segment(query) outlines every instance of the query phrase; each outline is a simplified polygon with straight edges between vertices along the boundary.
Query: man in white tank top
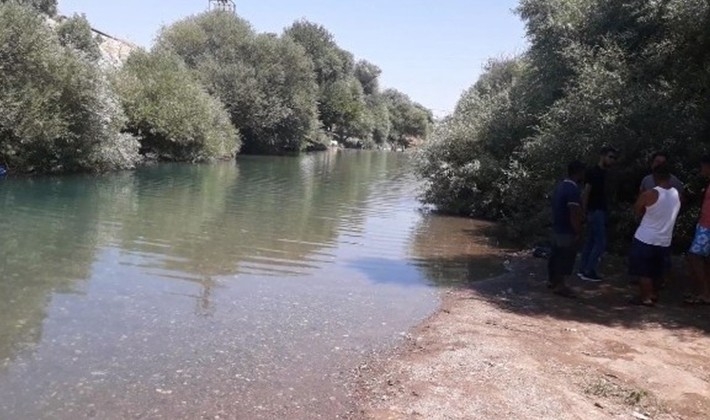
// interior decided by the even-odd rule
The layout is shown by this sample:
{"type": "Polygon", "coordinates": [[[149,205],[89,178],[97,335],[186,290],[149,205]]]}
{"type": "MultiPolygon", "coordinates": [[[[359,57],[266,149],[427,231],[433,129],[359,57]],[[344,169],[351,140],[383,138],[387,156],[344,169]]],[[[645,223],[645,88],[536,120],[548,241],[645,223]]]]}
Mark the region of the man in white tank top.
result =
{"type": "Polygon", "coordinates": [[[641,193],[634,207],[635,214],[642,219],[635,234],[629,257],[629,274],[639,277],[640,296],[632,301],[632,303],[653,307],[658,297],[654,283],[661,279],[664,273],[665,261],[669,255],[675,223],[681,206],[680,193],[671,186],[671,174],[667,165],[661,165],[653,169],[653,175],[656,187],[641,193]]]}

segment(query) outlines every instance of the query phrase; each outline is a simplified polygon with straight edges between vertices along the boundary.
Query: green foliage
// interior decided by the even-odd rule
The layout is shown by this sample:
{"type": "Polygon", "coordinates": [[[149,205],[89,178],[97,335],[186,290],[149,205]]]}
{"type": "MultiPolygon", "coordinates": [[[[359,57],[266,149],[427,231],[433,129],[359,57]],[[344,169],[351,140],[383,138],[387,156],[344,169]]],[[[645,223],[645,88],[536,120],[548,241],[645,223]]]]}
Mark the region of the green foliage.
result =
{"type": "Polygon", "coordinates": [[[510,202],[508,195],[511,185],[517,181],[514,177],[522,174],[509,170],[514,163],[511,157],[520,143],[520,139],[514,139],[509,135],[525,123],[520,121],[522,113],[514,111],[520,107],[514,102],[520,87],[522,73],[527,67],[518,59],[490,62],[482,78],[461,97],[453,115],[437,125],[432,139],[419,154],[418,167],[420,174],[429,181],[429,188],[425,191],[424,201],[438,205],[440,209],[462,215],[472,215],[495,219],[506,217],[507,208],[502,201],[510,202]]]}
{"type": "Polygon", "coordinates": [[[320,120],[325,132],[342,142],[353,137],[364,137],[369,135],[365,111],[364,92],[362,87],[354,75],[355,64],[352,54],[340,48],[335,41],[333,36],[325,27],[301,19],[284,31],[284,36],[292,40],[302,47],[313,64],[315,75],[315,79],[319,86],[318,101],[318,112],[320,120]]]}
{"type": "Polygon", "coordinates": [[[325,149],[334,138],[362,147],[382,145],[395,135],[402,144],[428,133],[431,116],[425,109],[407,99],[379,93],[379,68],[366,61],[355,62],[353,55],[337,46],[332,35],[324,27],[305,21],[296,22],[281,35],[256,33],[248,22],[230,13],[214,12],[189,17],[163,29],[152,52],[135,51],[122,67],[110,73],[100,59],[102,54],[89,22],[80,14],[57,23],[43,15],[56,15],[56,0],[0,0],[0,162],[16,172],[50,172],[131,168],[144,155],[164,160],[198,161],[235,156],[243,140],[243,152],[276,154],[325,149]]]}
{"type": "Polygon", "coordinates": [[[374,94],[366,96],[367,116],[371,129],[371,139],[378,145],[382,145],[387,141],[391,127],[391,120],[388,106],[384,97],[379,94],[374,94]]]}
{"type": "Polygon", "coordinates": [[[0,4],[0,104],[0,161],[16,172],[43,172],[116,169],[131,167],[138,160],[137,142],[132,138],[119,132],[125,118],[107,80],[98,68],[71,49],[62,46],[57,37],[45,24],[44,20],[24,7],[11,4],[0,4]]]}
{"type": "Polygon", "coordinates": [[[392,143],[407,147],[416,139],[426,139],[430,132],[433,121],[433,117],[430,111],[425,108],[421,105],[414,102],[406,95],[393,89],[388,89],[382,93],[388,108],[390,119],[390,129],[388,135],[388,140],[392,143]]]}
{"type": "Polygon", "coordinates": [[[354,67],[354,60],[352,54],[338,47],[332,34],[323,26],[303,20],[295,22],[295,23],[284,31],[284,35],[292,39],[304,48],[306,53],[313,63],[318,85],[322,87],[330,83],[335,82],[352,74],[354,67]]]}
{"type": "Polygon", "coordinates": [[[0,3],[13,3],[21,5],[30,7],[40,12],[49,16],[55,16],[57,12],[57,8],[58,2],[57,0],[0,0],[0,3]]]}
{"type": "Polygon", "coordinates": [[[240,145],[238,131],[232,126],[228,114],[219,100],[209,95],[199,82],[192,75],[179,57],[170,51],[159,49],[150,53],[142,50],[134,51],[120,70],[115,79],[115,85],[128,118],[127,130],[140,138],[142,153],[153,155],[162,160],[191,161],[201,161],[209,159],[234,157],[240,145]]]}
{"type": "Polygon", "coordinates": [[[378,79],[382,72],[380,68],[373,64],[365,60],[361,60],[356,63],[354,70],[354,74],[362,86],[365,94],[370,95],[377,94],[379,91],[379,83],[378,79]]]}
{"type": "Polygon", "coordinates": [[[87,57],[93,60],[98,60],[101,56],[101,52],[98,43],[95,38],[88,21],[84,15],[79,15],[75,14],[58,25],[56,29],[61,43],[65,46],[69,46],[85,53],[87,57]]]}
{"type": "Polygon", "coordinates": [[[235,126],[240,129],[244,140],[243,151],[247,153],[274,153],[297,152],[305,148],[308,142],[315,134],[317,126],[316,100],[318,91],[312,64],[302,48],[288,37],[279,37],[269,34],[256,35],[247,22],[231,14],[217,12],[207,13],[186,19],[164,29],[158,40],[158,46],[176,52],[198,76],[211,93],[217,96],[224,102],[235,126]]]}
{"type": "Polygon", "coordinates": [[[366,105],[362,87],[356,78],[350,77],[330,83],[324,86],[321,94],[320,117],[327,130],[336,136],[339,141],[344,141],[353,137],[367,137],[371,131],[366,121],[366,105]]]}
{"type": "Polygon", "coordinates": [[[710,128],[710,4],[702,0],[650,2],[641,0],[618,2],[610,0],[522,0],[518,10],[527,25],[530,48],[521,58],[491,63],[479,81],[463,95],[454,113],[437,128],[434,139],[419,156],[419,173],[430,182],[423,199],[445,211],[503,220],[515,235],[534,235],[543,231],[548,219],[548,194],[570,160],[579,158],[595,165],[598,149],[605,144],[612,144],[621,149],[623,162],[613,173],[614,199],[611,224],[617,237],[628,237],[635,225],[628,208],[638,192],[638,183],[647,170],[649,154],[656,149],[671,152],[677,175],[686,180],[692,179],[699,156],[708,150],[710,128]]]}

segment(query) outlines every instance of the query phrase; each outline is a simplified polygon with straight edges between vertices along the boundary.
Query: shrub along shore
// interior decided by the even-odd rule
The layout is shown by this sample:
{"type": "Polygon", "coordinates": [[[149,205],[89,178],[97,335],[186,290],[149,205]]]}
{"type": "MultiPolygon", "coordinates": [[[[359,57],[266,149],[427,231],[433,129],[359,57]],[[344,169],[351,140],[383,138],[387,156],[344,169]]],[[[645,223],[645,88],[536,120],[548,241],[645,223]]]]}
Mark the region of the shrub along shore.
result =
{"type": "Polygon", "coordinates": [[[414,140],[427,138],[433,123],[432,113],[395,89],[379,89],[380,68],[364,60],[356,61],[353,55],[338,46],[332,34],[321,26],[301,19],[279,34],[257,33],[246,20],[228,12],[209,12],[186,18],[162,29],[150,50],[137,49],[117,68],[102,57],[99,42],[84,15],[57,20],[57,0],[0,0],[0,163],[11,173],[50,173],[128,169],[148,160],[196,162],[234,158],[237,153],[282,154],[324,149],[334,141],[353,148],[406,147],[414,140]]]}
{"type": "Polygon", "coordinates": [[[599,148],[610,144],[621,150],[620,163],[612,172],[611,187],[614,205],[609,224],[617,245],[626,247],[636,224],[629,208],[639,191],[639,183],[648,170],[649,158],[654,151],[668,151],[675,174],[687,184],[691,201],[682,214],[677,236],[681,245],[692,234],[698,207],[694,203],[705,183],[697,178],[700,156],[710,151],[710,4],[705,0],[630,1],[600,0],[521,0],[517,12],[526,25],[529,49],[517,57],[491,60],[480,79],[461,97],[454,112],[439,125],[418,158],[418,173],[429,182],[423,200],[446,212],[501,221],[513,238],[524,239],[538,238],[549,224],[549,194],[570,160],[583,159],[590,165],[597,164],[599,148]]]}

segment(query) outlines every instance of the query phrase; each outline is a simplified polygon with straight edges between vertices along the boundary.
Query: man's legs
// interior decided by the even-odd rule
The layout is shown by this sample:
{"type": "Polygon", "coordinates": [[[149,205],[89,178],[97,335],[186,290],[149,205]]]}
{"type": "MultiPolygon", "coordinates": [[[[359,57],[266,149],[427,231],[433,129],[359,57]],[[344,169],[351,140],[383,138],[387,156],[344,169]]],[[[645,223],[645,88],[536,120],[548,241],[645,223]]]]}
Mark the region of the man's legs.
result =
{"type": "Polygon", "coordinates": [[[657,292],[669,286],[668,282],[673,279],[672,272],[672,266],[671,253],[669,250],[665,256],[664,254],[663,261],[663,270],[661,275],[654,279],[654,287],[657,292]]]}
{"type": "Polygon", "coordinates": [[[653,280],[648,277],[640,277],[639,280],[640,296],[642,304],[652,304],[657,297],[654,290],[653,280]]]}
{"type": "Polygon", "coordinates": [[[548,275],[548,287],[553,288],[559,283],[559,276],[556,271],[556,267],[558,266],[559,252],[556,244],[553,242],[547,265],[548,275]]]}
{"type": "Polygon", "coordinates": [[[592,221],[593,216],[593,212],[587,214],[587,225],[585,235],[585,242],[582,251],[580,259],[579,270],[578,270],[580,274],[585,274],[595,243],[594,227],[592,221]]]}
{"type": "Polygon", "coordinates": [[[606,216],[604,211],[595,211],[593,219],[593,227],[594,231],[593,233],[595,238],[593,247],[589,259],[587,269],[587,273],[593,274],[597,274],[597,269],[602,256],[606,250],[606,216]]]}
{"type": "Polygon", "coordinates": [[[705,303],[710,303],[710,261],[707,257],[703,260],[704,266],[704,277],[702,277],[703,280],[700,285],[700,289],[698,291],[701,298],[705,303]]]}
{"type": "Polygon", "coordinates": [[[553,289],[553,293],[568,297],[574,296],[565,283],[565,278],[572,273],[576,257],[577,250],[574,241],[573,235],[554,235],[553,242],[553,246],[550,258],[548,261],[549,288],[553,289]]]}
{"type": "Polygon", "coordinates": [[[652,302],[657,302],[659,299],[660,290],[664,287],[662,283],[665,275],[669,270],[671,253],[670,246],[666,247],[654,246],[652,249],[652,258],[649,262],[649,267],[651,267],[650,288],[648,284],[644,284],[642,278],[640,281],[641,296],[646,299],[651,299],[652,302]]]}
{"type": "Polygon", "coordinates": [[[585,277],[593,279],[598,279],[597,268],[601,258],[606,249],[606,217],[605,212],[597,210],[588,214],[588,221],[587,240],[582,258],[581,272],[585,277]]]}
{"type": "Polygon", "coordinates": [[[688,256],[688,262],[691,272],[691,276],[698,296],[703,300],[710,301],[710,265],[708,261],[708,255],[710,255],[710,229],[708,229],[698,226],[696,230],[695,236],[690,248],[688,256]]]}
{"type": "Polygon", "coordinates": [[[638,278],[639,290],[639,296],[633,299],[630,303],[648,306],[653,306],[656,297],[654,289],[654,283],[653,279],[661,274],[663,265],[661,248],[644,243],[637,239],[634,239],[629,254],[629,274],[634,277],[638,278]]]}

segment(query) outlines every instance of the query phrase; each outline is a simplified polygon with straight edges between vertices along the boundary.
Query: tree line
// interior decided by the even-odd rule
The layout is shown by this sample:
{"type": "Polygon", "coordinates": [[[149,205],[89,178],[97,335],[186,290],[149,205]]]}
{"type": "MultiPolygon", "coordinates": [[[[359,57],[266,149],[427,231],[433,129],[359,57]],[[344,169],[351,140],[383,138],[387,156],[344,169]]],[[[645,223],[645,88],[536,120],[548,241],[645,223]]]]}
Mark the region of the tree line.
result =
{"type": "Polygon", "coordinates": [[[191,16],[161,29],[151,49],[136,49],[118,69],[104,63],[98,38],[83,15],[56,20],[57,0],[0,0],[0,123],[0,164],[17,173],[66,172],[131,168],[145,160],[185,161],[192,162],[232,158],[238,153],[282,154],[325,149],[333,140],[350,147],[367,148],[396,146],[406,147],[414,141],[426,138],[432,130],[432,113],[400,91],[379,88],[380,68],[366,60],[355,60],[353,54],[339,47],[330,32],[323,26],[300,19],[280,34],[259,33],[245,20],[231,13],[217,11],[191,16]]]}
{"type": "MultiPolygon", "coordinates": [[[[549,194],[570,160],[582,159],[594,165],[602,145],[613,145],[621,151],[621,165],[614,171],[612,183],[614,202],[610,225],[617,237],[630,237],[634,224],[628,208],[637,194],[640,180],[648,172],[648,158],[656,150],[670,153],[676,175],[689,182],[690,195],[698,192],[696,169],[703,153],[707,153],[710,142],[710,3],[704,0],[625,1],[601,0],[522,0],[516,10],[526,26],[529,49],[519,56],[490,61],[478,81],[462,95],[453,113],[437,126],[430,142],[420,154],[417,165],[419,174],[428,182],[422,199],[445,212],[504,221],[503,225],[518,238],[534,238],[549,225],[549,194]]],[[[687,212],[681,216],[686,226],[694,224],[695,213],[687,212]]]]}

